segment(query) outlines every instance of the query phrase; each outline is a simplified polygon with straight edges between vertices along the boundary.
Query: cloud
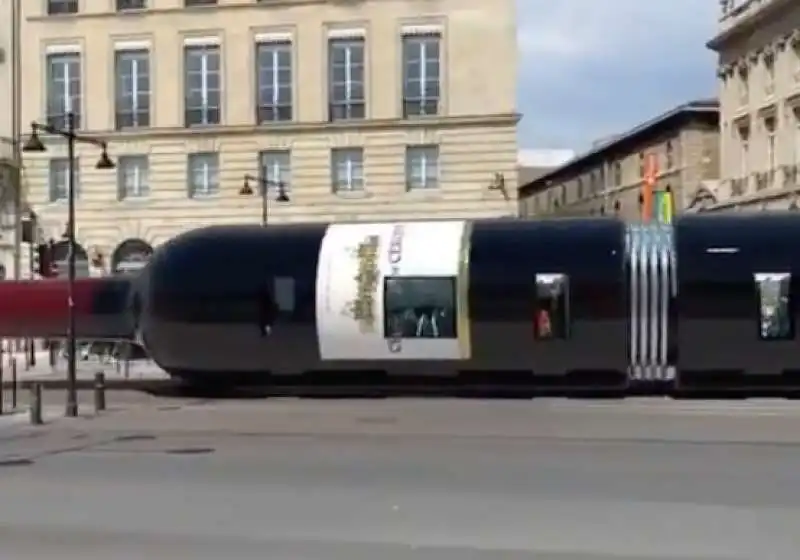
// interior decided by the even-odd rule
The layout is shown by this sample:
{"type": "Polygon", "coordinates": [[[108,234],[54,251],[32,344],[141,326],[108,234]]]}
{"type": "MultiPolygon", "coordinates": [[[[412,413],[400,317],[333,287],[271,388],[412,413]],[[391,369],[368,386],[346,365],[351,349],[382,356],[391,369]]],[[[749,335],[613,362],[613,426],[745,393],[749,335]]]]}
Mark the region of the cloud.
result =
{"type": "Polygon", "coordinates": [[[518,0],[518,31],[520,58],[519,107],[524,116],[520,133],[520,146],[533,147],[585,149],[594,139],[625,130],[674,106],[694,98],[707,97],[715,94],[714,56],[703,45],[716,31],[718,2],[711,0],[616,0],[609,2],[590,0],[518,0]]]}

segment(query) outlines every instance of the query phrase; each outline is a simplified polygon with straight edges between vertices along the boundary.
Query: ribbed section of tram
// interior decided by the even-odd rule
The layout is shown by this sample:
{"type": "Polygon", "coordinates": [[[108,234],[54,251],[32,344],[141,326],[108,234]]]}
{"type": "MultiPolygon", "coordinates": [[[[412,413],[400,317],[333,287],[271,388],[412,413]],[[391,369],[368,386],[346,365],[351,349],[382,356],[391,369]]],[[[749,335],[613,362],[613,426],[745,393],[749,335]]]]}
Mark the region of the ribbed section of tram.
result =
{"type": "Polygon", "coordinates": [[[743,395],[772,394],[793,394],[800,389],[800,346],[797,339],[796,325],[798,310],[795,296],[798,288],[796,276],[800,271],[800,217],[790,214],[698,215],[680,217],[671,225],[656,224],[630,225],[626,227],[626,269],[629,297],[630,388],[686,392],[736,392],[743,395]]]}

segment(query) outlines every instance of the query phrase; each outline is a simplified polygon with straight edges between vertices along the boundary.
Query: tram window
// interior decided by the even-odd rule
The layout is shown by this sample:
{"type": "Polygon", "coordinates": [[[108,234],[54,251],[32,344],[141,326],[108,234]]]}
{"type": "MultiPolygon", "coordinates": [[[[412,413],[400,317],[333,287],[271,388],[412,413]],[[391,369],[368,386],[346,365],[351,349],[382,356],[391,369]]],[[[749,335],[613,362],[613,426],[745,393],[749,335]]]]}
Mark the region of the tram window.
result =
{"type": "Polygon", "coordinates": [[[536,274],[534,317],[534,331],[536,340],[549,340],[566,339],[569,335],[569,284],[568,277],[563,274],[536,274]]]}
{"type": "Polygon", "coordinates": [[[276,277],[274,280],[274,297],[276,306],[281,312],[288,313],[293,313],[295,310],[295,279],[291,277],[276,277]]]}
{"type": "Polygon", "coordinates": [[[791,273],[758,273],[753,276],[758,297],[759,311],[759,335],[762,340],[792,340],[794,336],[794,319],[791,301],[791,273]]]}
{"type": "Polygon", "coordinates": [[[391,339],[425,339],[434,338],[457,339],[456,300],[456,277],[386,277],[385,281],[384,314],[384,329],[385,337],[391,339]]]}

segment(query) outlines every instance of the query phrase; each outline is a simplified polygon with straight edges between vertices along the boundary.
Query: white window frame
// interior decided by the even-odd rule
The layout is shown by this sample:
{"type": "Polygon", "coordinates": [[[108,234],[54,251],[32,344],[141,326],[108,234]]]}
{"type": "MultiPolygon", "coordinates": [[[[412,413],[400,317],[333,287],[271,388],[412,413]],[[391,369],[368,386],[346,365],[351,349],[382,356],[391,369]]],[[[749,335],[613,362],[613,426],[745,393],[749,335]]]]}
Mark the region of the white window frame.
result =
{"type": "Polygon", "coordinates": [[[261,174],[261,178],[267,182],[266,188],[271,191],[277,191],[279,182],[283,184],[283,192],[288,194],[291,190],[291,152],[288,150],[266,150],[259,153],[259,169],[261,174]]]}
{"type": "Polygon", "coordinates": [[[219,178],[219,155],[214,152],[198,152],[189,154],[187,162],[188,174],[187,172],[188,188],[188,193],[190,198],[202,198],[216,196],[219,192],[220,187],[219,178]],[[202,184],[195,183],[195,179],[198,175],[197,171],[202,171],[202,184]],[[202,168],[198,168],[198,163],[202,168]]]}
{"type": "Polygon", "coordinates": [[[120,200],[139,199],[148,197],[150,192],[149,171],[149,158],[145,155],[125,155],[118,158],[118,190],[120,200]],[[131,183],[127,180],[132,176],[134,179],[133,183],[134,189],[129,189],[131,183]]]}
{"type": "Polygon", "coordinates": [[[440,177],[441,173],[440,164],[440,153],[439,146],[433,145],[416,145],[406,147],[406,183],[407,189],[412,191],[427,190],[434,190],[440,188],[440,177]],[[415,168],[419,168],[419,173],[414,173],[415,168]],[[434,161],[430,161],[432,156],[434,161]]]}
{"type": "Polygon", "coordinates": [[[70,112],[76,115],[76,127],[80,128],[82,124],[82,99],[83,95],[82,70],[83,61],[81,52],[77,50],[55,50],[46,53],[46,66],[48,74],[46,86],[46,100],[48,121],[57,115],[50,114],[51,102],[51,93],[55,93],[55,84],[49,76],[51,68],[56,64],[63,66],[64,74],[62,85],[63,104],[60,108],[63,114],[57,116],[65,118],[70,112]],[[73,99],[70,90],[70,84],[73,77],[70,73],[72,67],[71,63],[76,61],[78,75],[77,79],[79,86],[77,101],[78,107],[73,106],[73,99]]]}
{"type": "MultiPolygon", "coordinates": [[[[69,195],[69,163],[68,159],[59,157],[50,159],[48,165],[48,200],[52,203],[59,203],[68,201],[69,195]]],[[[75,174],[73,182],[76,198],[79,196],[79,184],[80,176],[79,172],[80,168],[79,160],[76,158],[74,165],[74,172],[75,174]]]]}
{"type": "Polygon", "coordinates": [[[366,40],[363,35],[353,34],[352,36],[344,35],[340,36],[332,35],[328,37],[329,91],[328,99],[329,109],[329,117],[331,121],[342,120],[362,120],[366,115],[367,48],[366,40]],[[344,70],[344,82],[334,82],[333,77],[333,52],[340,49],[345,55],[344,70]],[[356,48],[361,49],[362,59],[362,78],[360,82],[353,79],[354,70],[353,53],[356,48]],[[339,83],[343,84],[345,89],[345,95],[343,99],[335,99],[334,94],[334,85],[339,83]],[[363,93],[360,99],[353,97],[354,84],[360,83],[363,93]],[[346,116],[342,117],[336,117],[334,107],[344,107],[346,116]],[[353,109],[360,106],[363,108],[364,116],[352,116],[353,109]]]}
{"type": "Polygon", "coordinates": [[[223,56],[221,46],[218,42],[201,40],[197,42],[184,42],[184,119],[189,110],[200,110],[202,117],[201,122],[191,124],[188,126],[216,126],[222,123],[222,116],[223,76],[222,72],[223,56]],[[200,87],[201,107],[190,107],[186,103],[190,91],[187,87],[188,77],[188,61],[190,57],[199,55],[200,64],[200,73],[201,80],[200,87]],[[218,106],[212,107],[209,102],[209,96],[210,89],[208,84],[210,72],[209,67],[209,60],[212,55],[217,56],[219,69],[214,71],[218,73],[219,80],[218,99],[218,106]],[[211,110],[216,110],[218,114],[216,122],[210,122],[211,110]]]}
{"type": "MultiPolygon", "coordinates": [[[[132,127],[136,128],[144,126],[137,122],[140,113],[146,110],[148,119],[147,127],[152,124],[151,114],[152,94],[151,88],[147,90],[147,107],[139,108],[139,94],[145,92],[139,88],[138,72],[141,54],[148,59],[148,81],[152,83],[152,66],[150,63],[150,51],[149,46],[142,48],[129,48],[119,49],[115,51],[115,67],[116,74],[114,77],[117,85],[120,77],[119,68],[122,57],[134,55],[131,59],[131,73],[130,77],[131,88],[129,92],[132,101],[130,109],[133,122],[132,127]]],[[[120,111],[120,106],[115,106],[115,121],[120,111]]],[[[115,92],[115,105],[119,100],[119,92],[115,92]]]]}
{"type": "Polygon", "coordinates": [[[344,193],[361,192],[365,190],[364,156],[364,152],[362,148],[336,148],[331,151],[331,171],[332,189],[334,193],[344,193]],[[344,176],[339,172],[344,168],[344,176]]]}

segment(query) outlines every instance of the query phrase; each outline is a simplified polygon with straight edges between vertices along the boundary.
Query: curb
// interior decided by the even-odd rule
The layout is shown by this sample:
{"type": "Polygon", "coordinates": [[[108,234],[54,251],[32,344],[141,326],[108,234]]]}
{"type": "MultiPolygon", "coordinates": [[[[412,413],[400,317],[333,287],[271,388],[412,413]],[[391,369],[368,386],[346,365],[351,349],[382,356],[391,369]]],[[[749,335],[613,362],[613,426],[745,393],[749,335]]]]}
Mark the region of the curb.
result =
{"type": "MultiPolygon", "coordinates": [[[[174,386],[175,383],[169,379],[158,379],[135,378],[131,379],[105,379],[105,386],[107,390],[131,390],[154,389],[174,386]]],[[[31,378],[18,381],[17,386],[18,389],[29,390],[33,384],[38,383],[46,390],[65,390],[68,385],[66,378],[48,378],[42,379],[31,378]]],[[[77,390],[86,390],[95,388],[95,384],[93,379],[77,379],[76,384],[77,390]]],[[[10,390],[14,388],[13,382],[9,381],[4,381],[0,386],[5,390],[10,390]]]]}

